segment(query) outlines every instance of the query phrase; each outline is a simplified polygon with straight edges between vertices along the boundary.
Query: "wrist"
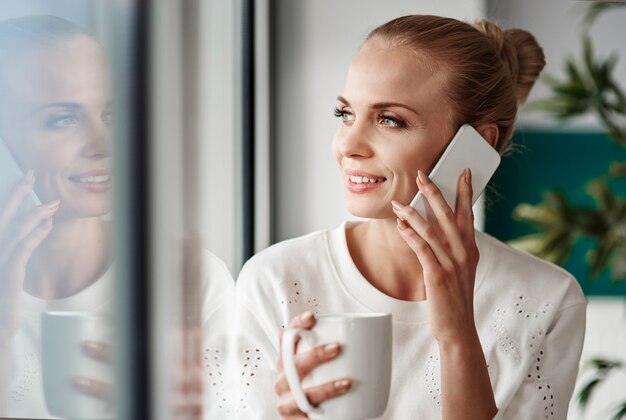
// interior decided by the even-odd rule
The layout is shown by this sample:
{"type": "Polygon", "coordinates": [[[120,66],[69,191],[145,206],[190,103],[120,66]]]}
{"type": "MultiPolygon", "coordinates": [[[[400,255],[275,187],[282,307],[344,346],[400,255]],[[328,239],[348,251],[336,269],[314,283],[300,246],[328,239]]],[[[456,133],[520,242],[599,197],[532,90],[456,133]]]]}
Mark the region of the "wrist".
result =
{"type": "Polygon", "coordinates": [[[461,335],[457,335],[443,339],[438,340],[439,353],[443,358],[447,355],[457,357],[470,356],[476,352],[483,353],[479,337],[476,331],[461,335]]]}

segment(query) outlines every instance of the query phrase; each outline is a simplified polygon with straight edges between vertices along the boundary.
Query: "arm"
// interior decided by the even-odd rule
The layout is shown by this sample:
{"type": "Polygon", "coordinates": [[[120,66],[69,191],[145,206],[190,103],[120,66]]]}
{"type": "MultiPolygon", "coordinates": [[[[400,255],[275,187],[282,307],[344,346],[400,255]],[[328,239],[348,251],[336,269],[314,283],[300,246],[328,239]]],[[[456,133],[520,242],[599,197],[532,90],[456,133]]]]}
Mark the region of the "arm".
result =
{"type": "Polygon", "coordinates": [[[510,402],[501,408],[496,419],[517,420],[546,420],[563,419],[567,418],[569,403],[575,386],[583,344],[585,332],[586,312],[586,302],[580,302],[561,309],[557,314],[542,344],[536,353],[524,380],[510,402]]]}
{"type": "Polygon", "coordinates": [[[484,420],[491,419],[498,413],[474,319],[474,282],[479,256],[474,234],[472,198],[471,173],[468,169],[459,179],[455,212],[448,206],[437,186],[419,171],[417,184],[435,213],[436,220],[427,221],[411,207],[392,202],[394,210],[398,218],[398,231],[407,244],[415,253],[423,269],[423,279],[428,299],[430,322],[433,335],[439,346],[441,361],[442,389],[442,416],[443,420],[471,419],[484,420]]]}

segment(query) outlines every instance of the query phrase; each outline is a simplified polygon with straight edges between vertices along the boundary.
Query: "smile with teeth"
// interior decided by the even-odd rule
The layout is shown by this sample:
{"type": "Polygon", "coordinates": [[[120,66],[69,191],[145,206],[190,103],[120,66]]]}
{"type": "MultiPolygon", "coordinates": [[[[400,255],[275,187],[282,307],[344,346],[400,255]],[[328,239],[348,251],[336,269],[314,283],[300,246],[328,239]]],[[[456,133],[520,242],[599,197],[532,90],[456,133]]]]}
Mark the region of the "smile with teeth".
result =
{"type": "Polygon", "coordinates": [[[93,176],[77,178],[76,180],[81,183],[105,183],[109,181],[110,176],[108,175],[100,175],[98,176],[93,176]]]}
{"type": "Polygon", "coordinates": [[[385,178],[371,179],[367,177],[361,176],[349,176],[349,178],[352,183],[359,184],[364,184],[369,183],[371,184],[378,183],[382,182],[386,180],[385,178]]]}

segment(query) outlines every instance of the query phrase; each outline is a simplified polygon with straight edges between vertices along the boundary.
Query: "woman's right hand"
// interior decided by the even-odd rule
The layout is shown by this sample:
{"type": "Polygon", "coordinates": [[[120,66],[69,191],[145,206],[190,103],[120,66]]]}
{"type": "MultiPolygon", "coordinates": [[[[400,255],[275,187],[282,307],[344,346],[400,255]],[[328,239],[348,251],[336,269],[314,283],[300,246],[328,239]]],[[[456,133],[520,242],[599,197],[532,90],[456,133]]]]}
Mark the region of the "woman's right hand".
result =
{"type": "Polygon", "coordinates": [[[18,217],[18,210],[27,196],[33,189],[35,179],[33,172],[29,171],[21,181],[15,186],[6,203],[0,203],[0,232],[0,345],[7,345],[16,333],[19,325],[19,295],[23,288],[26,266],[32,254],[50,232],[52,228],[52,216],[57,212],[60,203],[58,200],[39,206],[23,217],[18,217]]]}
{"type": "MultiPolygon", "coordinates": [[[[283,420],[295,420],[305,419],[309,417],[299,409],[288,384],[286,376],[283,370],[282,353],[282,333],[281,335],[277,368],[279,376],[275,384],[275,391],[279,398],[277,409],[283,420]]],[[[341,351],[338,343],[329,343],[316,346],[308,351],[297,354],[294,359],[299,378],[302,379],[318,366],[337,357],[341,351]]],[[[326,400],[345,394],[351,388],[351,379],[344,378],[306,389],[304,391],[311,405],[316,406],[326,400]]],[[[317,321],[311,312],[306,312],[291,321],[287,329],[311,329],[317,321]]]]}

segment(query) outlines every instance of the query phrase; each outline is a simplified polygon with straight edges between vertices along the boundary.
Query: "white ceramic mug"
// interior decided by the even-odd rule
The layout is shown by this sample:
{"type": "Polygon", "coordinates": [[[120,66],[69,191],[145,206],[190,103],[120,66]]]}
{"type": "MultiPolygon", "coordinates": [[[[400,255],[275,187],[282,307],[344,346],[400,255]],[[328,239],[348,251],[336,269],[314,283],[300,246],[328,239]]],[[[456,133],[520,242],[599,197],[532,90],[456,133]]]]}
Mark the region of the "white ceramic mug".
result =
{"type": "Polygon", "coordinates": [[[365,419],[382,416],[387,406],[391,378],[392,356],[392,314],[376,313],[344,313],[318,316],[316,324],[311,330],[293,329],[285,331],[282,341],[282,354],[284,369],[289,386],[300,410],[308,414],[310,419],[341,420],[350,420],[365,419]],[[341,346],[341,352],[338,357],[317,367],[300,382],[295,365],[293,348],[298,337],[302,337],[297,349],[298,353],[306,351],[317,345],[338,342],[341,346]],[[333,381],[341,378],[350,378],[352,382],[351,389],[344,395],[330,399],[315,407],[309,403],[303,389],[333,381]]]}
{"type": "Polygon", "coordinates": [[[80,419],[113,418],[111,403],[79,392],[74,385],[73,377],[80,376],[112,384],[112,366],[88,356],[83,349],[83,341],[94,341],[112,344],[112,324],[110,318],[98,314],[54,311],[49,311],[42,314],[42,372],[45,398],[48,409],[52,415],[63,418],[80,419]]]}

